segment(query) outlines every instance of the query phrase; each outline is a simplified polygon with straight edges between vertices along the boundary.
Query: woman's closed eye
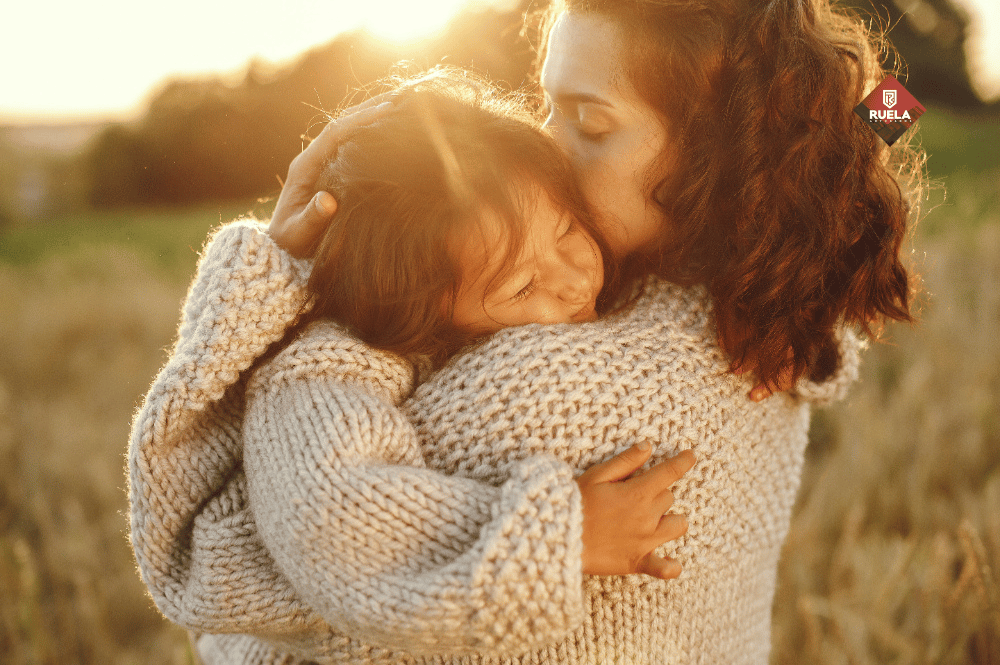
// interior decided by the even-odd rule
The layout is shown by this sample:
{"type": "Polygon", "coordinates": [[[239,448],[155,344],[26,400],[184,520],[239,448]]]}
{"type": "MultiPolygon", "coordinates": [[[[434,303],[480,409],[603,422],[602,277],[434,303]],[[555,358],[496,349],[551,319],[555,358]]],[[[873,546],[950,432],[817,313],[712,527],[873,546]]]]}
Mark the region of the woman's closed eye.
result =
{"type": "Polygon", "coordinates": [[[582,103],[577,106],[577,129],[582,138],[590,140],[594,140],[599,139],[610,133],[614,127],[614,123],[610,115],[600,109],[597,104],[586,103],[582,103]]]}
{"type": "Polygon", "coordinates": [[[575,102],[570,105],[555,103],[546,96],[542,109],[546,126],[559,126],[562,122],[572,127],[583,140],[596,140],[611,132],[614,127],[614,122],[611,116],[601,109],[601,105],[588,102],[575,102]]]}

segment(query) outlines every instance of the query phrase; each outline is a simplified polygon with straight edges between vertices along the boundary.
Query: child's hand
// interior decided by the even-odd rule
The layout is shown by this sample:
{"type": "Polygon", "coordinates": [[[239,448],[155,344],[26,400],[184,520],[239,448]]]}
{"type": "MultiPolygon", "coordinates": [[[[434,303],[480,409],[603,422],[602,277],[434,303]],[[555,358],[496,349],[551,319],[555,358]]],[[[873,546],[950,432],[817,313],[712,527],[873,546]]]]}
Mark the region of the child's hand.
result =
{"type": "Polygon", "coordinates": [[[392,105],[387,93],[375,97],[347,110],[336,119],[329,122],[322,131],[291,163],[268,229],[269,234],[277,244],[294,256],[304,257],[309,255],[337,209],[337,203],[332,195],[324,191],[316,192],[316,184],[327,162],[335,155],[338,145],[349,132],[374,121],[392,105]]]}
{"type": "Polygon", "coordinates": [[[583,499],[583,573],[595,575],[620,575],[641,573],[662,579],[676,578],[682,568],[676,560],[656,556],[652,552],[657,546],[681,536],[687,531],[687,520],[683,515],[665,514],[674,501],[670,486],[692,467],[696,460],[690,449],[655,465],[641,474],[631,476],[651,455],[651,446],[647,443],[641,443],[585,471],[577,480],[583,499]]]}

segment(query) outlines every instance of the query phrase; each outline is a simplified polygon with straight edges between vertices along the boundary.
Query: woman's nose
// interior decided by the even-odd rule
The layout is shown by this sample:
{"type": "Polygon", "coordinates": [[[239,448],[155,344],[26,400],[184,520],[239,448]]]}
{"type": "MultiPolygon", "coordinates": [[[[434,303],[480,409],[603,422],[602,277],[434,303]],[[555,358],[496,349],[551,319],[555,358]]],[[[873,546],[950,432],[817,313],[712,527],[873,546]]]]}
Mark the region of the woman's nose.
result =
{"type": "Polygon", "coordinates": [[[561,151],[569,157],[571,161],[577,158],[573,144],[568,140],[569,135],[565,133],[561,123],[557,120],[554,111],[549,113],[542,125],[543,130],[552,138],[561,151]]]}
{"type": "Polygon", "coordinates": [[[555,110],[550,110],[545,119],[542,125],[542,129],[551,135],[554,134],[556,129],[555,124],[555,110]]]}

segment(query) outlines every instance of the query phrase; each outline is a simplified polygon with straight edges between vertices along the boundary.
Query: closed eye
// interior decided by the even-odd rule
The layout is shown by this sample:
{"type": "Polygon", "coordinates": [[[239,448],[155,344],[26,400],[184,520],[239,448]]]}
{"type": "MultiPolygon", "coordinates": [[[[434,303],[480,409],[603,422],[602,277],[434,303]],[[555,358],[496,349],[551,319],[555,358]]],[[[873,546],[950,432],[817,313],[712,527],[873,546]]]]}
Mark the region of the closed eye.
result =
{"type": "Polygon", "coordinates": [[[609,132],[603,131],[589,131],[582,127],[578,126],[577,128],[577,132],[581,140],[592,143],[596,143],[601,141],[607,136],[609,132]]]}
{"type": "Polygon", "coordinates": [[[536,287],[536,282],[533,277],[530,282],[513,296],[511,300],[516,302],[521,301],[527,298],[532,294],[536,287]]]}

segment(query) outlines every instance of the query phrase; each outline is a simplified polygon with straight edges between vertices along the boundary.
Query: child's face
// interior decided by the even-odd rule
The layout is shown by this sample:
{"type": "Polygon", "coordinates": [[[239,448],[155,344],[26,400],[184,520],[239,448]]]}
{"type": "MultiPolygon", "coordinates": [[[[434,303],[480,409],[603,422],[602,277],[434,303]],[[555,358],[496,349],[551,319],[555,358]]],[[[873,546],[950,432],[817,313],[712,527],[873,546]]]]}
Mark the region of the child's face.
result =
{"type": "Polygon", "coordinates": [[[506,327],[537,323],[545,324],[594,321],[597,317],[595,307],[604,279],[602,256],[594,240],[569,212],[555,206],[545,194],[536,197],[537,204],[527,213],[523,248],[514,258],[515,266],[503,266],[506,255],[501,221],[490,217],[469,236],[461,239],[455,246],[463,281],[454,306],[453,324],[462,331],[478,335],[490,334],[506,327]]]}

